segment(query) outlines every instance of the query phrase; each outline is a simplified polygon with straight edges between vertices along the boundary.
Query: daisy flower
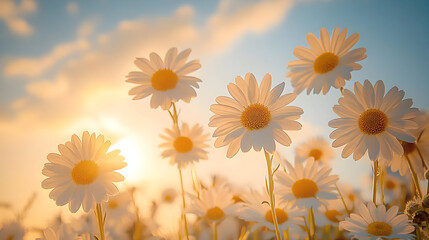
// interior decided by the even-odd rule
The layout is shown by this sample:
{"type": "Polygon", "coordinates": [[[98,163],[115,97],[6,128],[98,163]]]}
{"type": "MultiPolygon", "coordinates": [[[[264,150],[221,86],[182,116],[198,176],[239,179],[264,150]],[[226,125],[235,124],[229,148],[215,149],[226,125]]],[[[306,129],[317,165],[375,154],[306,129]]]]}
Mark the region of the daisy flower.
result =
{"type": "Polygon", "coordinates": [[[164,190],[161,195],[161,201],[165,203],[173,203],[175,200],[178,194],[176,190],[173,188],[168,188],[164,190]]]}
{"type": "Polygon", "coordinates": [[[257,152],[263,148],[270,153],[274,152],[276,148],[275,141],[283,145],[288,146],[291,144],[291,140],[284,130],[301,130],[301,124],[296,121],[304,111],[300,107],[285,106],[296,98],[296,94],[292,93],[281,96],[284,88],[284,82],[278,85],[271,90],[271,76],[266,73],[259,87],[253,74],[247,73],[244,79],[240,77],[236,77],[236,84],[230,83],[228,86],[228,90],[232,97],[220,96],[216,98],[217,104],[213,104],[210,109],[215,115],[211,117],[209,126],[218,128],[214,132],[213,137],[217,137],[215,144],[216,148],[228,145],[227,157],[231,158],[237,153],[240,147],[243,152],[247,152],[253,147],[257,152]]]}
{"type": "Polygon", "coordinates": [[[309,140],[308,141],[308,142],[303,143],[296,148],[296,159],[301,162],[304,161],[310,157],[313,157],[315,161],[316,162],[324,164],[329,164],[329,162],[333,159],[334,155],[334,151],[326,140],[322,138],[313,138],[309,140]]]}
{"type": "Polygon", "coordinates": [[[196,93],[194,89],[199,87],[198,82],[202,81],[196,77],[188,76],[186,75],[197,70],[201,67],[199,60],[193,60],[189,62],[186,62],[191,52],[191,49],[187,49],[179,53],[178,54],[177,48],[170,48],[167,52],[164,61],[161,58],[157,53],[152,52],[149,59],[143,58],[138,58],[134,61],[135,65],[142,71],[133,71],[128,74],[126,82],[138,84],[139,85],[129,90],[129,95],[135,95],[133,100],[137,100],[152,95],[150,103],[151,108],[156,108],[160,107],[165,110],[169,109],[172,102],[176,102],[182,100],[188,103],[190,102],[191,98],[196,97],[196,93]]]}
{"type": "Polygon", "coordinates": [[[279,171],[276,174],[276,182],[279,184],[278,191],[283,200],[291,201],[295,205],[301,208],[305,206],[306,210],[311,208],[316,209],[320,206],[323,200],[337,199],[335,184],[339,179],[337,175],[330,175],[332,168],[323,165],[319,170],[318,163],[317,165],[311,157],[306,162],[305,166],[301,163],[297,161],[295,163],[295,168],[287,161],[282,162],[286,165],[287,171],[279,171]]]}
{"type": "Polygon", "coordinates": [[[330,135],[331,139],[336,139],[332,144],[333,147],[338,147],[346,145],[342,152],[342,157],[347,158],[354,152],[353,156],[354,160],[359,160],[368,151],[369,159],[374,160],[380,157],[386,159],[392,159],[392,152],[402,156],[404,151],[400,143],[397,139],[413,143],[415,139],[409,131],[418,127],[413,119],[420,112],[415,108],[411,108],[413,101],[410,99],[403,100],[404,95],[404,91],[399,91],[397,87],[392,87],[385,96],[385,88],[384,83],[380,80],[373,86],[367,79],[363,85],[357,82],[355,84],[355,94],[345,88],[343,97],[338,100],[339,104],[333,107],[334,111],[340,118],[329,121],[329,126],[336,129],[330,135]]]}
{"type": "MultiPolygon", "coordinates": [[[[256,222],[256,225],[252,226],[253,229],[258,229],[262,227],[266,227],[271,230],[275,230],[274,222],[271,210],[271,207],[267,204],[262,204],[269,201],[269,197],[266,191],[261,192],[255,191],[251,191],[250,194],[243,195],[244,202],[241,204],[242,206],[239,211],[237,217],[246,221],[256,222]]],[[[277,218],[279,230],[283,231],[284,230],[293,229],[290,231],[295,232],[301,230],[299,225],[304,226],[303,216],[306,214],[304,211],[278,198],[277,199],[278,194],[276,194],[276,206],[275,210],[277,218]]]]}
{"type": "Polygon", "coordinates": [[[355,33],[347,38],[347,28],[343,29],[340,33],[337,26],[332,33],[331,39],[328,32],[324,27],[320,31],[320,40],[312,33],[307,34],[306,38],[310,48],[299,46],[294,49],[293,54],[301,60],[295,60],[288,63],[289,72],[285,75],[290,78],[295,92],[298,94],[307,88],[307,95],[312,91],[318,94],[322,91],[325,95],[331,87],[340,88],[345,85],[345,80],[351,80],[351,71],[355,70],[359,70],[363,67],[356,62],[363,60],[367,57],[365,48],[359,48],[349,51],[356,44],[359,39],[359,34],[355,33]]]}
{"type": "Polygon", "coordinates": [[[200,160],[207,160],[208,158],[206,149],[210,146],[204,142],[208,141],[209,134],[205,134],[203,131],[203,127],[198,124],[194,125],[191,129],[185,122],[180,129],[176,125],[171,129],[165,129],[166,135],[160,135],[164,142],[158,146],[161,148],[167,148],[160,154],[164,158],[170,158],[170,165],[177,164],[179,168],[185,167],[189,164],[200,160]]]}
{"type": "Polygon", "coordinates": [[[226,216],[232,216],[237,206],[233,204],[232,195],[231,191],[225,186],[219,186],[206,189],[202,189],[200,193],[200,198],[190,194],[191,204],[187,207],[186,212],[191,213],[203,218],[209,223],[214,223],[218,224],[224,220],[226,216]]]}
{"type": "Polygon", "coordinates": [[[20,223],[17,221],[13,221],[3,225],[0,229],[0,239],[8,240],[19,239],[23,239],[25,234],[25,230],[21,223],[20,223]]]}
{"type": "Polygon", "coordinates": [[[410,174],[407,158],[408,157],[418,177],[422,180],[424,180],[424,173],[425,169],[422,162],[424,162],[426,166],[429,166],[429,113],[424,113],[415,118],[415,120],[418,124],[418,128],[414,130],[411,130],[411,135],[417,138],[415,142],[400,141],[403,149],[403,155],[394,155],[390,163],[390,167],[393,172],[399,172],[400,175],[404,176],[410,174]],[[423,158],[422,160],[421,155],[423,158]]]}
{"type": "Polygon", "coordinates": [[[114,196],[109,198],[108,202],[103,202],[103,209],[105,209],[107,214],[110,217],[106,219],[106,224],[117,225],[117,221],[119,221],[123,224],[125,222],[132,220],[134,216],[134,214],[131,210],[132,204],[132,198],[130,193],[128,192],[120,192],[120,193],[114,196]]]}
{"type": "Polygon", "coordinates": [[[362,202],[359,206],[357,215],[353,213],[339,224],[340,229],[344,229],[351,232],[356,239],[363,240],[400,239],[414,239],[414,236],[410,233],[415,230],[409,221],[407,215],[403,214],[398,214],[398,207],[396,206],[391,207],[386,213],[385,205],[379,205],[377,208],[374,203],[370,202],[365,206],[362,202]]]}
{"type": "Polygon", "coordinates": [[[400,204],[402,194],[407,194],[407,189],[408,189],[407,185],[411,182],[411,179],[409,179],[402,177],[402,178],[388,172],[387,170],[383,183],[384,187],[384,191],[386,202],[393,204],[400,204]]]}
{"type": "Polygon", "coordinates": [[[336,200],[332,200],[326,201],[326,206],[321,206],[316,210],[314,212],[315,221],[317,226],[322,227],[329,225],[336,227],[338,227],[339,223],[344,217],[347,213],[344,208],[344,206],[340,199],[334,199],[336,200]]]}
{"type": "Polygon", "coordinates": [[[70,141],[58,146],[60,154],[52,153],[47,156],[49,163],[45,163],[42,174],[49,177],[42,182],[42,187],[46,189],[54,189],[50,192],[49,197],[54,200],[59,207],[69,203],[69,210],[74,213],[82,206],[83,210],[86,212],[90,211],[96,204],[106,200],[108,195],[113,195],[117,193],[119,189],[111,182],[119,182],[125,180],[122,175],[114,171],[122,168],[127,165],[124,161],[124,157],[119,155],[120,151],[116,150],[111,152],[107,152],[111,144],[110,141],[105,141],[103,135],[90,134],[85,130],[81,141],[77,135],[73,135],[70,141]]]}

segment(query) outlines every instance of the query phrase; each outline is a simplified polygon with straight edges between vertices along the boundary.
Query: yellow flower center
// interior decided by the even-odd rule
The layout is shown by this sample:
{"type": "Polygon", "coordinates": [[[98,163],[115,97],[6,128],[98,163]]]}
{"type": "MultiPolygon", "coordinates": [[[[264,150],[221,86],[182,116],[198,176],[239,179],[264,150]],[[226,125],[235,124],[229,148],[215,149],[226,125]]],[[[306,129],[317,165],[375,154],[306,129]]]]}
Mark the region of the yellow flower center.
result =
{"type": "Polygon", "coordinates": [[[242,198],[240,196],[236,195],[235,194],[232,198],[232,199],[234,202],[235,203],[244,202],[242,198]]]}
{"type": "Polygon", "coordinates": [[[322,151],[318,149],[311,149],[310,153],[309,151],[308,157],[313,157],[315,161],[320,160],[322,155],[322,151]]]}
{"type": "MultiPolygon", "coordinates": [[[[281,224],[287,221],[288,221],[288,216],[286,212],[283,209],[275,208],[275,210],[277,218],[278,224],[281,224]]],[[[265,215],[265,219],[267,222],[274,223],[274,222],[271,210],[268,210],[265,215]]]]}
{"type": "Polygon", "coordinates": [[[171,202],[173,199],[174,198],[170,195],[165,195],[164,197],[164,201],[169,202],[171,202]]]}
{"type": "Polygon", "coordinates": [[[341,215],[337,210],[333,209],[334,210],[327,210],[325,213],[326,218],[330,221],[333,222],[338,223],[339,221],[337,217],[337,216],[341,215]]]}
{"type": "Polygon", "coordinates": [[[392,232],[392,226],[384,222],[373,222],[369,224],[367,230],[368,233],[374,236],[390,236],[392,232]]]}
{"type": "Polygon", "coordinates": [[[188,137],[180,136],[181,137],[177,137],[174,142],[174,147],[177,152],[182,153],[186,153],[192,150],[193,148],[193,143],[188,137]]]}
{"type": "Polygon", "coordinates": [[[369,109],[367,110],[361,114],[358,120],[358,124],[360,129],[364,134],[371,135],[375,135],[384,132],[387,126],[388,122],[388,118],[386,114],[381,111],[377,109],[369,109]]]}
{"type": "Polygon", "coordinates": [[[218,208],[220,207],[214,206],[216,207],[207,210],[205,217],[211,220],[215,221],[220,219],[224,217],[225,215],[225,214],[222,209],[218,208]]]}
{"type": "Polygon", "coordinates": [[[117,201],[109,201],[108,204],[108,208],[110,209],[114,209],[118,207],[119,205],[117,201]]]}
{"type": "Polygon", "coordinates": [[[260,104],[252,104],[247,107],[242,113],[241,118],[241,124],[249,130],[256,130],[264,128],[268,125],[271,119],[271,114],[267,107],[264,106],[260,104]]]}
{"type": "Polygon", "coordinates": [[[391,190],[395,189],[396,185],[396,184],[395,182],[391,180],[387,180],[385,183],[385,188],[389,190],[391,190]]]}
{"type": "Polygon", "coordinates": [[[151,79],[151,83],[153,88],[158,91],[166,91],[175,88],[178,81],[178,77],[176,73],[169,69],[160,69],[152,75],[151,79]]]}
{"type": "Polygon", "coordinates": [[[318,57],[316,59],[313,66],[315,72],[319,74],[323,74],[332,71],[339,63],[339,57],[336,55],[332,53],[328,52],[322,54],[318,57]]]}
{"type": "Polygon", "coordinates": [[[292,192],[296,198],[304,198],[315,197],[315,196],[318,191],[318,187],[316,183],[312,180],[308,179],[299,179],[301,180],[297,180],[292,186],[292,192]]]}
{"type": "Polygon", "coordinates": [[[95,180],[96,180],[99,174],[99,168],[97,164],[93,161],[89,160],[83,160],[75,165],[71,173],[73,181],[77,184],[82,185],[86,185],[90,184],[95,180]]]}
{"type": "Polygon", "coordinates": [[[401,145],[402,145],[404,151],[404,155],[406,155],[411,153],[416,149],[416,145],[415,143],[411,143],[403,141],[401,141],[401,145]]]}

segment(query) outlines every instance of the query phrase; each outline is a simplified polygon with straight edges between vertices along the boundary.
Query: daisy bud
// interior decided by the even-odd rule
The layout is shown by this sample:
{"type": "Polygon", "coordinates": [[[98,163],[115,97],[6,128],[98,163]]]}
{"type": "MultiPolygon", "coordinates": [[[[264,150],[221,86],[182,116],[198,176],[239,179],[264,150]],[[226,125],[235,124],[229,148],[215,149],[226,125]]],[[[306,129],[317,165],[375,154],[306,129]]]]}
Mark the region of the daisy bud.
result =
{"type": "Polygon", "coordinates": [[[426,180],[429,180],[429,168],[427,171],[426,169],[425,175],[424,175],[426,180]]]}
{"type": "Polygon", "coordinates": [[[425,208],[429,208],[429,195],[426,195],[423,200],[422,202],[422,206],[425,208]]]}
{"type": "Polygon", "coordinates": [[[406,214],[410,217],[413,217],[416,212],[421,209],[421,206],[416,199],[414,199],[407,202],[404,212],[406,214]]]}

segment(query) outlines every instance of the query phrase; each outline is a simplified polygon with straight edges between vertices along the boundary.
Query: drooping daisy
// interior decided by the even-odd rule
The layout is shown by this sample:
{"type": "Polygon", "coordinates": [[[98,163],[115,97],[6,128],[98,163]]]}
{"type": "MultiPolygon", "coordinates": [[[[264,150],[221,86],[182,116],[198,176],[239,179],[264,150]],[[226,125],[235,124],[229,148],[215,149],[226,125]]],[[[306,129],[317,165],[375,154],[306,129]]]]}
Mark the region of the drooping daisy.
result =
{"type": "Polygon", "coordinates": [[[287,169],[287,173],[284,171],[278,171],[276,174],[276,182],[279,184],[278,191],[282,199],[290,201],[295,205],[301,208],[304,207],[308,209],[312,208],[315,209],[319,207],[323,200],[336,199],[338,196],[336,192],[335,184],[339,179],[337,175],[330,175],[332,168],[323,165],[319,170],[318,163],[317,165],[311,157],[306,162],[305,166],[301,163],[297,161],[295,163],[295,167],[291,165],[288,161],[284,161],[283,163],[287,169]]]}
{"type": "Polygon", "coordinates": [[[417,123],[419,127],[414,130],[411,130],[411,134],[416,138],[415,142],[400,141],[404,152],[403,156],[395,154],[393,158],[390,162],[390,166],[391,170],[395,172],[399,171],[399,174],[403,176],[410,174],[407,157],[409,158],[414,170],[419,178],[424,181],[424,173],[425,169],[423,163],[429,168],[429,113],[423,113],[414,119],[417,123]],[[421,155],[423,158],[422,160],[421,155]]]}
{"type": "Polygon", "coordinates": [[[123,181],[124,177],[120,174],[114,171],[122,168],[127,165],[124,161],[124,157],[119,155],[120,151],[116,150],[111,152],[107,152],[111,144],[110,141],[105,141],[103,135],[90,134],[85,130],[81,141],[77,135],[73,135],[70,141],[58,146],[60,154],[52,153],[47,156],[49,163],[45,164],[42,172],[47,178],[42,183],[42,187],[46,189],[53,189],[48,196],[55,201],[57,205],[62,206],[68,203],[70,211],[74,213],[82,206],[83,210],[87,212],[93,208],[96,203],[100,203],[107,198],[107,196],[116,194],[119,191],[113,183],[123,181]]]}
{"type": "Polygon", "coordinates": [[[329,122],[329,127],[338,128],[330,134],[331,139],[336,139],[331,146],[336,147],[345,146],[342,152],[342,157],[346,158],[354,152],[353,158],[358,161],[368,151],[369,159],[374,160],[380,157],[384,159],[392,159],[392,153],[403,155],[403,149],[400,143],[397,139],[409,142],[414,142],[415,138],[411,134],[410,130],[417,128],[416,122],[412,120],[419,113],[416,108],[411,108],[413,101],[409,99],[402,100],[404,96],[404,91],[399,91],[397,87],[392,87],[385,96],[385,90],[384,83],[380,80],[373,86],[367,79],[363,85],[357,82],[355,84],[355,94],[345,88],[343,97],[338,100],[339,104],[333,107],[334,112],[340,117],[329,122]]]}
{"type": "Polygon", "coordinates": [[[338,226],[340,221],[343,220],[346,214],[347,213],[341,200],[342,199],[334,199],[336,200],[332,200],[326,201],[326,206],[321,206],[316,210],[314,212],[315,221],[317,226],[322,227],[329,225],[336,227],[338,226]]]}
{"type": "Polygon", "coordinates": [[[189,103],[191,99],[197,95],[193,87],[198,88],[198,82],[202,81],[196,77],[188,76],[186,75],[197,70],[201,67],[199,60],[193,60],[189,62],[186,62],[191,52],[191,49],[186,49],[178,54],[177,48],[170,48],[167,52],[164,61],[161,58],[157,53],[152,52],[149,59],[143,58],[138,58],[134,61],[135,65],[142,71],[136,71],[130,72],[127,76],[127,82],[138,84],[138,86],[133,88],[129,91],[129,95],[135,95],[133,100],[137,100],[152,95],[150,104],[151,108],[158,108],[160,105],[163,110],[168,110],[172,102],[176,102],[182,100],[189,103]]]}
{"type": "Polygon", "coordinates": [[[400,239],[414,239],[414,236],[410,233],[414,231],[414,228],[409,221],[407,215],[403,214],[398,214],[398,207],[396,206],[391,207],[386,213],[385,205],[379,205],[377,208],[374,203],[371,202],[366,205],[361,203],[358,208],[358,214],[352,214],[339,224],[340,229],[344,229],[351,232],[356,239],[363,240],[400,239]]]}
{"type": "Polygon", "coordinates": [[[164,158],[170,158],[170,164],[177,164],[179,168],[186,167],[190,163],[197,162],[200,160],[207,160],[208,158],[206,149],[210,146],[205,143],[208,139],[209,134],[204,133],[203,127],[198,124],[194,125],[191,129],[188,125],[189,124],[183,123],[180,130],[175,126],[171,129],[165,129],[167,135],[159,135],[166,141],[159,145],[160,148],[166,148],[161,155],[164,158]]]}
{"type": "MultiPolygon", "coordinates": [[[[257,223],[251,228],[255,229],[259,229],[261,227],[266,227],[271,230],[275,230],[273,216],[271,211],[271,207],[267,204],[263,204],[264,201],[269,203],[269,197],[266,191],[261,192],[255,191],[251,191],[250,193],[243,196],[244,203],[241,203],[242,206],[238,212],[237,217],[246,221],[251,221],[257,223]]],[[[275,194],[276,198],[276,204],[275,208],[279,230],[281,231],[291,229],[290,233],[291,232],[296,232],[301,230],[299,225],[304,226],[303,216],[307,214],[303,210],[299,209],[291,204],[278,198],[279,194],[275,194]]]]}
{"type": "Polygon", "coordinates": [[[285,106],[297,98],[295,93],[283,95],[284,83],[278,85],[271,90],[271,76],[266,73],[259,87],[253,74],[247,73],[244,79],[240,77],[236,77],[236,84],[230,83],[227,88],[233,98],[222,96],[216,98],[217,104],[213,104],[210,109],[215,115],[211,117],[209,126],[218,128],[214,132],[213,137],[218,137],[215,143],[216,148],[228,145],[227,157],[231,158],[237,153],[240,148],[244,152],[248,152],[252,147],[259,152],[262,148],[271,153],[276,149],[275,141],[283,145],[288,146],[291,144],[291,140],[284,130],[301,130],[301,124],[296,121],[304,111],[300,107],[285,106]]]}
{"type": "Polygon", "coordinates": [[[9,240],[16,240],[23,239],[25,234],[25,230],[23,226],[20,222],[16,221],[12,221],[3,225],[0,229],[0,239],[9,240]]]}
{"type": "Polygon", "coordinates": [[[339,89],[345,85],[345,80],[351,80],[351,71],[355,70],[359,70],[363,67],[356,62],[363,60],[367,57],[365,48],[359,48],[349,51],[359,40],[359,34],[355,33],[347,38],[347,28],[343,29],[340,33],[337,26],[332,33],[331,39],[328,32],[324,27],[320,31],[320,40],[312,33],[307,34],[306,38],[310,48],[299,46],[294,49],[294,55],[301,60],[295,60],[288,63],[289,72],[285,75],[290,78],[295,92],[298,94],[307,88],[307,95],[312,91],[318,94],[322,91],[325,95],[332,86],[339,89]]]}
{"type": "Polygon", "coordinates": [[[118,194],[114,196],[109,198],[108,202],[103,202],[103,209],[106,209],[106,214],[110,217],[106,219],[106,225],[118,225],[117,222],[121,222],[122,226],[123,226],[125,222],[130,222],[134,218],[134,214],[131,209],[132,207],[132,198],[129,192],[125,191],[118,194]]]}
{"type": "Polygon", "coordinates": [[[187,207],[186,212],[191,213],[203,218],[206,222],[211,223],[215,222],[217,224],[223,221],[226,216],[232,216],[237,206],[232,203],[234,203],[232,199],[233,196],[230,190],[225,186],[217,186],[206,189],[202,189],[200,193],[200,198],[191,194],[190,197],[191,203],[187,207]]]}
{"type": "Polygon", "coordinates": [[[313,138],[304,143],[303,143],[296,148],[296,159],[299,161],[304,161],[310,157],[314,158],[315,162],[325,164],[329,164],[329,162],[333,159],[334,155],[334,151],[333,150],[329,144],[325,139],[318,137],[320,138],[313,138]]]}

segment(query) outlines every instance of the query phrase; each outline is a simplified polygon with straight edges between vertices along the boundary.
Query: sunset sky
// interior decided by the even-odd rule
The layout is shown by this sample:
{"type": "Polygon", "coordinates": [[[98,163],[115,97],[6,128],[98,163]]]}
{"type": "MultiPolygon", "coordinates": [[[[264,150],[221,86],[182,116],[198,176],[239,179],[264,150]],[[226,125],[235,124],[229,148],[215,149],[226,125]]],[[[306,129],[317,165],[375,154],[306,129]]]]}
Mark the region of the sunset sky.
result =
{"type": "MultiPolygon", "coordinates": [[[[137,57],[148,57],[151,52],[158,52],[162,57],[171,46],[180,49],[193,48],[189,59],[199,59],[203,67],[193,74],[203,80],[195,98],[188,104],[179,101],[180,120],[192,124],[199,123],[206,127],[206,131],[211,133],[215,130],[208,127],[208,120],[212,114],[208,109],[217,96],[228,95],[226,86],[238,76],[243,76],[248,72],[254,73],[259,83],[266,72],[273,76],[273,84],[286,83],[285,93],[293,92],[289,79],[285,77],[287,61],[295,60],[293,49],[297,46],[308,46],[304,36],[311,31],[318,37],[320,28],[325,27],[331,33],[334,27],[348,28],[348,35],[359,33],[360,39],[356,46],[366,48],[368,57],[361,62],[363,70],[353,72],[351,81],[344,86],[350,90],[355,82],[384,80],[387,90],[394,86],[406,91],[405,97],[414,99],[414,107],[429,110],[428,78],[429,56],[429,2],[424,0],[409,1],[389,0],[285,0],[155,1],[74,1],[0,0],[0,202],[10,202],[16,211],[21,210],[33,192],[38,195],[27,221],[41,228],[59,212],[68,213],[67,207],[57,207],[40,184],[45,177],[41,174],[48,153],[58,152],[57,145],[70,140],[72,134],[82,135],[85,130],[102,134],[113,143],[111,150],[120,149],[129,165],[122,171],[126,180],[120,187],[137,185],[152,198],[157,198],[160,191],[168,186],[179,187],[177,168],[168,164],[168,159],[160,159],[159,136],[172,123],[167,112],[149,107],[149,98],[133,102],[127,92],[133,85],[125,82],[126,73],[137,69],[132,62],[137,57]]],[[[238,153],[233,159],[226,159],[226,148],[215,149],[212,139],[209,160],[196,164],[198,175],[206,181],[214,174],[220,174],[238,186],[259,188],[263,186],[266,169],[263,152],[238,153]]],[[[288,159],[293,160],[294,147],[312,137],[320,136],[328,139],[332,130],[326,123],[337,117],[331,109],[341,95],[339,90],[332,89],[327,95],[308,95],[301,93],[291,105],[303,108],[302,131],[289,133],[293,142],[291,147],[279,147],[278,151],[288,159]]],[[[370,174],[370,164],[367,156],[358,162],[348,159],[342,159],[337,148],[337,158],[333,164],[334,172],[340,175],[340,182],[358,186],[363,183],[355,176],[370,174]]],[[[185,180],[190,191],[190,172],[188,168],[185,172],[185,180]]],[[[0,210],[1,220],[11,218],[0,210]]]]}

